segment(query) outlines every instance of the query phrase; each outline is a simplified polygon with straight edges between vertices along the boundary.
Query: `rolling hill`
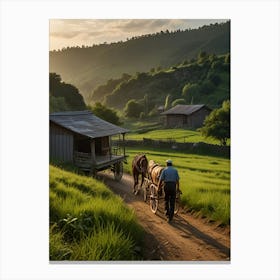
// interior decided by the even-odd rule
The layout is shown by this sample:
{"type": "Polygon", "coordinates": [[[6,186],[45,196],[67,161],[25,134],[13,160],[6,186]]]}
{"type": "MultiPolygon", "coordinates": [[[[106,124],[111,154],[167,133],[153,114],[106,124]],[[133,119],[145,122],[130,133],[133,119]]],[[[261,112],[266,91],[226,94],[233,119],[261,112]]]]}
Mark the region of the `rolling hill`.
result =
{"type": "Polygon", "coordinates": [[[87,102],[93,90],[110,79],[116,79],[120,77],[125,73],[133,75],[137,72],[146,72],[153,68],[167,68],[171,66],[196,57],[200,51],[204,51],[208,53],[223,54],[230,52],[230,22],[218,24],[212,24],[208,26],[204,26],[197,29],[181,30],[170,32],[168,30],[159,32],[155,34],[149,34],[131,38],[124,42],[119,42],[108,44],[94,45],[90,47],[70,47],[57,51],[50,51],[49,56],[50,61],[49,72],[59,73],[64,82],[69,83],[77,87],[87,102]]]}
{"type": "Polygon", "coordinates": [[[192,59],[191,62],[187,62],[158,71],[142,72],[132,76],[124,75],[119,79],[109,79],[107,83],[96,88],[88,99],[90,103],[102,102],[107,106],[124,112],[127,104],[132,100],[138,103],[145,115],[154,111],[160,106],[166,105],[167,96],[169,99],[169,106],[175,106],[176,101],[182,104],[205,104],[212,108],[220,107],[224,100],[230,99],[230,54],[222,55],[206,54],[206,52],[201,52],[196,59],[192,59]]]}

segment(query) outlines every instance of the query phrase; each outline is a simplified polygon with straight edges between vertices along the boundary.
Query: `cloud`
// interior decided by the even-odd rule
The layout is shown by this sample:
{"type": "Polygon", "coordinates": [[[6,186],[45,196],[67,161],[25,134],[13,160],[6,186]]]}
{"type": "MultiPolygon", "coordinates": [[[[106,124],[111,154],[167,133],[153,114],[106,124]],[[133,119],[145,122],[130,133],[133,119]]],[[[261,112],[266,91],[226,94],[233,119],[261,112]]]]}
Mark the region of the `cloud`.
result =
{"type": "Polygon", "coordinates": [[[76,31],[77,32],[73,31],[67,32],[63,31],[60,31],[56,32],[52,32],[50,33],[51,37],[58,38],[72,39],[73,38],[80,35],[80,32],[76,31]]]}
{"type": "Polygon", "coordinates": [[[105,42],[105,41],[109,43],[115,41],[125,40],[134,36],[138,36],[143,34],[154,33],[161,31],[170,30],[193,28],[196,28],[203,25],[215,22],[220,22],[226,20],[207,20],[199,19],[195,20],[191,19],[119,19],[52,19],[50,22],[50,45],[51,49],[56,49],[68,46],[85,45],[99,44],[105,42]]]}

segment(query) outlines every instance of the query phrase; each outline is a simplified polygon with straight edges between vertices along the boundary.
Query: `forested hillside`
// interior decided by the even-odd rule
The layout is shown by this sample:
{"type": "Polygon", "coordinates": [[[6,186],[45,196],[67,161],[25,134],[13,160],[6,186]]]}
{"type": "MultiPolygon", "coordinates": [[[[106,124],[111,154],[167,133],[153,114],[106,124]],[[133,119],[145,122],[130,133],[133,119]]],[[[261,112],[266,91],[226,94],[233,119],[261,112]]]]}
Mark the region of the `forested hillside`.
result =
{"type": "Polygon", "coordinates": [[[50,72],[54,72],[59,73],[64,81],[72,84],[77,87],[86,100],[99,85],[104,84],[110,79],[117,79],[125,73],[133,76],[137,72],[148,72],[153,68],[157,70],[179,64],[185,61],[196,57],[200,51],[204,51],[208,53],[223,54],[228,53],[230,48],[230,22],[215,24],[201,27],[197,29],[171,31],[167,30],[153,34],[149,34],[131,38],[124,42],[121,41],[109,44],[105,42],[100,45],[95,45],[88,47],[70,47],[60,50],[50,52],[50,72]]]}
{"type": "Polygon", "coordinates": [[[142,112],[146,115],[154,112],[158,106],[164,106],[168,108],[177,104],[206,104],[212,108],[220,107],[224,100],[230,99],[230,54],[217,56],[213,54],[208,54],[204,52],[200,52],[197,58],[167,69],[158,71],[154,69],[149,72],[138,73],[134,76],[124,75],[120,79],[112,80],[108,80],[106,84],[100,86],[95,89],[89,101],[93,103],[101,101],[107,106],[115,109],[127,111],[129,106],[134,102],[133,112],[138,115],[142,112]]]}
{"type": "Polygon", "coordinates": [[[49,76],[49,92],[50,112],[67,111],[84,110],[86,107],[83,97],[79,92],[79,91],[76,87],[71,84],[68,84],[62,81],[60,75],[56,73],[50,73],[49,76]]]}

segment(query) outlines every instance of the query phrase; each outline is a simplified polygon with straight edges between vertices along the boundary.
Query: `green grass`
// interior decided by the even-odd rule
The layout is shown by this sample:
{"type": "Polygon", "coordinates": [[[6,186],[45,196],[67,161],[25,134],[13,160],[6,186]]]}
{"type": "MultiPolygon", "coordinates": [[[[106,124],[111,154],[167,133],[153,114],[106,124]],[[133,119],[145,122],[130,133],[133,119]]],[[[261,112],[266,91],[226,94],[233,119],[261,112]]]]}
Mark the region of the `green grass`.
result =
{"type": "Polygon", "coordinates": [[[128,147],[126,149],[128,156],[128,165],[125,165],[125,171],[131,174],[131,163],[135,155],[139,153],[145,153],[149,161],[152,159],[163,166],[165,166],[165,160],[169,158],[173,160],[174,167],[178,168],[180,179],[180,188],[183,192],[182,199],[182,203],[187,209],[219,223],[223,225],[230,225],[230,160],[218,157],[187,154],[166,150],[166,151],[155,149],[134,148],[128,147]]]}
{"type": "Polygon", "coordinates": [[[137,222],[133,211],[124,204],[121,198],[113,194],[103,183],[89,177],[79,175],[54,166],[50,165],[50,190],[49,194],[50,206],[50,260],[130,260],[142,258],[139,254],[135,252],[135,247],[141,245],[143,231],[137,222]]]}
{"type": "Polygon", "coordinates": [[[162,121],[160,121],[160,119],[157,115],[156,117],[152,117],[145,119],[141,120],[137,119],[124,119],[122,120],[123,122],[122,126],[128,129],[132,132],[137,133],[144,131],[148,131],[158,129],[163,127],[162,121]]]}
{"type": "Polygon", "coordinates": [[[140,133],[129,133],[127,134],[126,139],[131,140],[143,140],[143,138],[149,138],[155,140],[170,140],[182,143],[185,142],[193,142],[191,143],[203,142],[211,144],[220,144],[219,140],[215,140],[210,138],[206,138],[201,135],[200,132],[191,130],[181,129],[156,129],[158,130],[147,131],[149,132],[138,134],[140,133]]]}

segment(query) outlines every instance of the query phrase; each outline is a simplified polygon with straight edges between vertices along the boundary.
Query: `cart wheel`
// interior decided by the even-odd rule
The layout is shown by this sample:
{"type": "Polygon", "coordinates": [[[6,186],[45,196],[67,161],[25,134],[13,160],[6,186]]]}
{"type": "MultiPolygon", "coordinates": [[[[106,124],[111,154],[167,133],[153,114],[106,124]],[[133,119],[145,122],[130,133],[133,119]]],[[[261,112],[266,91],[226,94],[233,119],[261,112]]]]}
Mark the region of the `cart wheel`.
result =
{"type": "Polygon", "coordinates": [[[143,189],[143,199],[145,203],[147,200],[147,194],[149,190],[149,186],[148,181],[145,177],[144,182],[142,187],[143,189]]]}
{"type": "Polygon", "coordinates": [[[152,198],[151,196],[150,201],[150,208],[153,213],[156,214],[158,207],[158,199],[156,198],[152,198]]]}
{"type": "Polygon", "coordinates": [[[158,207],[158,199],[155,188],[152,184],[151,186],[151,190],[150,201],[150,208],[153,213],[156,214],[158,207]]]}
{"type": "Polygon", "coordinates": [[[116,181],[120,181],[123,175],[123,163],[121,162],[114,164],[114,178],[116,181]]]}
{"type": "Polygon", "coordinates": [[[178,191],[176,191],[176,197],[175,201],[174,214],[177,214],[179,210],[180,204],[180,192],[178,191]]]}
{"type": "Polygon", "coordinates": [[[147,200],[147,188],[148,187],[144,186],[143,191],[143,199],[145,203],[147,200]]]}

